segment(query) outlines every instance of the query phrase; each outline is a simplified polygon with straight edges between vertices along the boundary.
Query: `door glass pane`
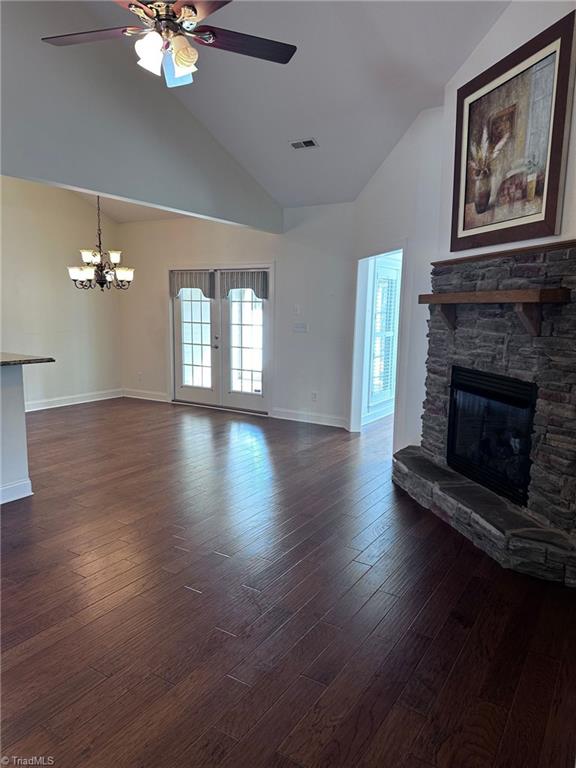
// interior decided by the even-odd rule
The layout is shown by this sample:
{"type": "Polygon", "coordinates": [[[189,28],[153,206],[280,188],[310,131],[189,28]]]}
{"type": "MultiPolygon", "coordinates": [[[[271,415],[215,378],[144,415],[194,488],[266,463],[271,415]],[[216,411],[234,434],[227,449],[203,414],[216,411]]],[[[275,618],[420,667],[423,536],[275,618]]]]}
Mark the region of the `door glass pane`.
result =
{"type": "Polygon", "coordinates": [[[182,367],[182,377],[183,385],[211,389],[211,335],[210,302],[198,288],[181,289],[179,296],[181,311],[182,367]]]}
{"type": "Polygon", "coordinates": [[[263,313],[263,301],[257,298],[252,289],[232,289],[228,296],[231,326],[230,331],[231,346],[230,351],[231,374],[230,391],[262,395],[262,390],[263,345],[262,341],[263,313]]]}

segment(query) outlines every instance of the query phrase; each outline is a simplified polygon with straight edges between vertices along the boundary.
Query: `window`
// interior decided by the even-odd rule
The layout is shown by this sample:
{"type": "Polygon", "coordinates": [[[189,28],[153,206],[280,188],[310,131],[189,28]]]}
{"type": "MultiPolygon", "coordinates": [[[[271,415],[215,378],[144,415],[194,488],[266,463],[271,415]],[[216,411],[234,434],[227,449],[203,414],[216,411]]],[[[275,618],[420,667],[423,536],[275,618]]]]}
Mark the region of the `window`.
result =
{"type": "Polygon", "coordinates": [[[232,392],[241,393],[262,394],[263,348],[263,301],[256,296],[251,288],[234,288],[229,291],[228,296],[230,315],[230,361],[231,379],[230,386],[232,392]]]}
{"type": "Polygon", "coordinates": [[[212,385],[211,344],[211,304],[199,288],[184,288],[180,290],[181,314],[182,360],[182,381],[185,386],[192,386],[210,389],[212,385]]]}
{"type": "Polygon", "coordinates": [[[376,270],[374,289],[374,310],[372,344],[372,359],[369,403],[374,404],[390,397],[394,388],[395,370],[395,354],[397,311],[397,294],[398,284],[397,275],[386,269],[380,269],[377,265],[376,270]]]}

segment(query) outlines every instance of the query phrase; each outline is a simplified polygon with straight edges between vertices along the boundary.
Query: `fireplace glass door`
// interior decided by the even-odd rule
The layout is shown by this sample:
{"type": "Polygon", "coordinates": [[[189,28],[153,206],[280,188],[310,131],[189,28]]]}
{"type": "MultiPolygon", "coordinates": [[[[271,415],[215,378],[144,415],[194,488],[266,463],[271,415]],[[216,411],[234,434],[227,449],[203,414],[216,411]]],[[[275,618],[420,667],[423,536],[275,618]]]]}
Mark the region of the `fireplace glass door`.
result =
{"type": "Polygon", "coordinates": [[[448,464],[461,473],[521,505],[526,504],[530,473],[531,438],[536,392],[535,385],[506,377],[454,366],[452,379],[448,442],[448,464]]]}

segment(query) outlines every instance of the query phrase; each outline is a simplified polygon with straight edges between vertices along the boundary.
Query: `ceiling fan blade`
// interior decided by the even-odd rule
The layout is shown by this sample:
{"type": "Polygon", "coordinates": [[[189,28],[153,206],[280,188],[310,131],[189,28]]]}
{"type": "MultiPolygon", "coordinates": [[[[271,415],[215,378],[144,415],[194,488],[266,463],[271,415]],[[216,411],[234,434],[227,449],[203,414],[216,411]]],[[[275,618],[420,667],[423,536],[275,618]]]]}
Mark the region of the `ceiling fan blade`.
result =
{"type": "Polygon", "coordinates": [[[148,30],[144,28],[123,26],[121,27],[109,28],[84,32],[47,37],[42,38],[43,41],[56,46],[65,46],[100,41],[105,40],[122,38],[126,36],[135,35],[148,30]]]}
{"type": "Polygon", "coordinates": [[[196,41],[203,45],[257,58],[284,64],[289,62],[296,51],[296,46],[237,32],[210,26],[200,26],[195,29],[193,33],[196,41]],[[201,37],[214,35],[214,40],[209,42],[201,37]]]}
{"type": "Polygon", "coordinates": [[[187,5],[195,8],[196,12],[196,16],[194,20],[198,22],[201,21],[221,8],[229,4],[232,0],[176,0],[172,5],[172,9],[176,15],[178,15],[182,7],[187,5]]]}
{"type": "Polygon", "coordinates": [[[148,8],[146,4],[141,2],[138,0],[114,0],[115,3],[123,7],[130,12],[130,6],[135,6],[144,12],[149,18],[154,19],[154,13],[148,8]]]}

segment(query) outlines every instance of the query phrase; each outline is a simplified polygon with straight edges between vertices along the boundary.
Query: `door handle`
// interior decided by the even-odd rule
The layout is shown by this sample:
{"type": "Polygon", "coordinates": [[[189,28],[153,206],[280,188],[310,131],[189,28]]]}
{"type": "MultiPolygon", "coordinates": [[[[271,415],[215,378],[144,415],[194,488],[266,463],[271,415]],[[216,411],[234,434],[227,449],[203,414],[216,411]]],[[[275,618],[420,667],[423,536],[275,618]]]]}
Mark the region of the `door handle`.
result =
{"type": "Polygon", "coordinates": [[[213,345],[213,349],[219,349],[219,345],[213,345]]]}

